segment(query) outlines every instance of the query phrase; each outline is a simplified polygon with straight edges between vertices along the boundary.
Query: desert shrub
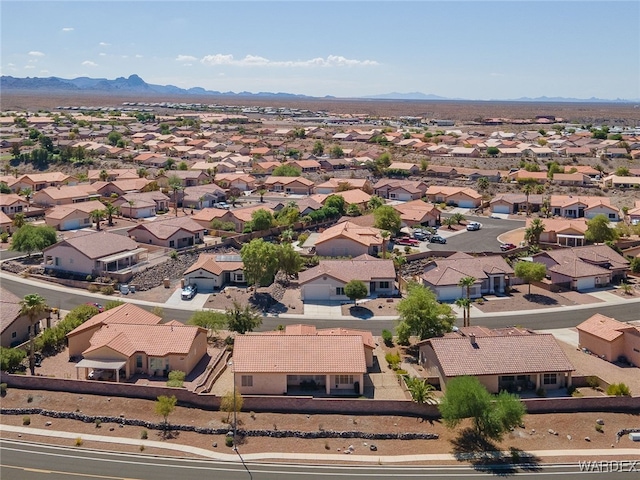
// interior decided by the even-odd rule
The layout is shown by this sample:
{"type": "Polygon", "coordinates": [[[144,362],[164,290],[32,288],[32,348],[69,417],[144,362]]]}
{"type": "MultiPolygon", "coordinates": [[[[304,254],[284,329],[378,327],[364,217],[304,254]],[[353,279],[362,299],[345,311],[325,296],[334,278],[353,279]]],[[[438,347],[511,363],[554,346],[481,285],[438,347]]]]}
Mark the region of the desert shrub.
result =
{"type": "Polygon", "coordinates": [[[596,423],[595,426],[595,430],[600,433],[603,433],[604,431],[603,426],[599,424],[596,423]]]}
{"type": "Polygon", "coordinates": [[[178,254],[177,251],[173,250],[169,255],[170,258],[174,260],[176,260],[178,258],[178,254]]]}
{"type": "Polygon", "coordinates": [[[600,379],[596,376],[587,376],[585,380],[586,380],[587,385],[591,388],[596,389],[598,388],[600,384],[600,379]]]}
{"type": "Polygon", "coordinates": [[[81,437],[77,437],[75,440],[75,446],[79,447],[82,446],[83,442],[83,441],[81,437]]]}
{"type": "Polygon", "coordinates": [[[143,439],[147,439],[148,437],[148,433],[146,429],[144,429],[141,431],[140,438],[143,439]]]}
{"type": "Polygon", "coordinates": [[[22,422],[23,426],[29,426],[30,424],[30,417],[28,416],[23,416],[22,422]]]}
{"type": "Polygon", "coordinates": [[[394,370],[398,370],[401,360],[401,356],[397,353],[388,353],[386,354],[385,355],[385,359],[390,368],[394,370]]]}
{"type": "Polygon", "coordinates": [[[385,329],[383,330],[382,331],[382,338],[386,346],[390,347],[393,346],[393,335],[391,331],[385,329]]]}
{"type": "Polygon", "coordinates": [[[1,396],[5,396],[7,391],[7,383],[0,383],[0,394],[1,396]]]}
{"type": "Polygon", "coordinates": [[[145,446],[144,445],[140,445],[139,448],[139,449],[142,453],[145,449],[145,446]]]}
{"type": "Polygon", "coordinates": [[[609,385],[606,391],[607,395],[614,396],[632,396],[629,388],[626,384],[622,383],[614,384],[609,385]]]}
{"type": "Polygon", "coordinates": [[[96,285],[92,284],[90,284],[87,288],[88,291],[92,293],[96,293],[100,290],[99,289],[96,285]]]}
{"type": "Polygon", "coordinates": [[[324,446],[324,447],[326,450],[330,450],[330,446],[328,442],[326,440],[324,446]]]}
{"type": "Polygon", "coordinates": [[[27,403],[31,403],[33,400],[33,395],[29,394],[27,398],[27,403]]]}
{"type": "Polygon", "coordinates": [[[90,274],[86,276],[85,279],[87,282],[91,282],[93,279],[92,274],[91,276],[90,274]]]}
{"type": "Polygon", "coordinates": [[[225,445],[228,447],[232,447],[234,442],[232,436],[226,436],[225,439],[225,445]]]}
{"type": "Polygon", "coordinates": [[[169,371],[168,377],[167,386],[171,387],[175,387],[182,388],[186,376],[185,372],[177,370],[169,371]]]}
{"type": "Polygon", "coordinates": [[[95,427],[97,428],[101,428],[101,423],[103,422],[99,419],[95,419],[95,427]]]}
{"type": "Polygon", "coordinates": [[[104,287],[100,288],[100,292],[104,295],[111,295],[114,293],[114,289],[112,286],[108,285],[106,286],[102,286],[104,287]]]}
{"type": "Polygon", "coordinates": [[[299,235],[298,238],[299,245],[303,245],[306,240],[308,239],[309,235],[308,233],[303,233],[299,235]]]}
{"type": "Polygon", "coordinates": [[[0,234],[0,242],[5,243],[9,242],[8,241],[9,235],[7,232],[4,232],[0,234]]]}

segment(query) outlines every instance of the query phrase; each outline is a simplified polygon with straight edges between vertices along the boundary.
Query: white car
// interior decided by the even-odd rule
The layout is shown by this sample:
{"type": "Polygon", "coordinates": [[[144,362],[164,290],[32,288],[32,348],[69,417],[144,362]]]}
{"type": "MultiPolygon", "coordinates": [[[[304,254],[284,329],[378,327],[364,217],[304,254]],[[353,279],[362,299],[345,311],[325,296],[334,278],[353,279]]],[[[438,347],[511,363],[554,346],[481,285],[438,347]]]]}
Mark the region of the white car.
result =
{"type": "Polygon", "coordinates": [[[478,222],[469,222],[467,225],[466,229],[469,231],[473,231],[480,230],[482,226],[483,225],[478,222]]]}

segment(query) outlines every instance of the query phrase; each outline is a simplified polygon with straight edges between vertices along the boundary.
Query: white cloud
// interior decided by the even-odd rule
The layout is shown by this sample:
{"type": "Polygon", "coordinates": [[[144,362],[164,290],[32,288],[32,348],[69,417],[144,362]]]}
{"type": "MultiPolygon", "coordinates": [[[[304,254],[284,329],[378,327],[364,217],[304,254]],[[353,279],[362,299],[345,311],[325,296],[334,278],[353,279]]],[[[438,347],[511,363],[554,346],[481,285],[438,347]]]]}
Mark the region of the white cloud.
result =
{"type": "Polygon", "coordinates": [[[38,51],[31,51],[27,54],[31,56],[42,57],[46,55],[42,52],[38,51]]]}
{"type": "Polygon", "coordinates": [[[495,77],[500,77],[504,76],[504,74],[495,72],[491,72],[490,75],[490,76],[495,77]]]}
{"type": "Polygon", "coordinates": [[[143,55],[139,54],[137,54],[136,53],[135,58],[143,58],[143,55]]]}
{"type": "Polygon", "coordinates": [[[101,52],[97,55],[102,56],[106,56],[107,54],[103,52],[101,52]]]}
{"type": "Polygon", "coordinates": [[[48,74],[50,73],[49,70],[40,70],[40,72],[38,73],[43,74],[48,74]]]}
{"type": "Polygon", "coordinates": [[[82,62],[82,64],[83,66],[96,67],[99,65],[94,62],[89,60],[82,62]]]}
{"type": "Polygon", "coordinates": [[[112,44],[105,42],[99,42],[99,46],[109,46],[112,44]]]}
{"type": "Polygon", "coordinates": [[[35,69],[35,66],[33,65],[27,65],[23,68],[26,69],[35,69]]]}
{"type": "Polygon", "coordinates": [[[70,32],[74,30],[74,28],[72,27],[63,27],[62,30],[64,32],[70,32]]]}
{"type": "Polygon", "coordinates": [[[319,57],[307,60],[283,61],[274,61],[264,57],[252,55],[247,55],[241,59],[235,59],[232,54],[216,54],[203,57],[200,62],[206,65],[213,66],[222,65],[245,66],[291,67],[336,67],[369,66],[376,66],[380,64],[376,61],[372,60],[357,60],[335,55],[330,55],[325,58],[319,57]]]}
{"type": "Polygon", "coordinates": [[[189,55],[178,55],[175,60],[179,62],[190,62],[197,61],[197,58],[193,56],[189,55]]]}

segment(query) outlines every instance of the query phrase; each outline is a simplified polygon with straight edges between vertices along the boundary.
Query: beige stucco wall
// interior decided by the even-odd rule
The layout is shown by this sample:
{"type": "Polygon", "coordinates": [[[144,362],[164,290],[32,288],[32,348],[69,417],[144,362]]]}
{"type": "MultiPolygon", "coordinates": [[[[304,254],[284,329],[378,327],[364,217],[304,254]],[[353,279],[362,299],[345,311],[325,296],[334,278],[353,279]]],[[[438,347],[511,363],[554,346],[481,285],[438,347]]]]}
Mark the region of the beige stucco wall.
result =
{"type": "Polygon", "coordinates": [[[316,254],[322,256],[346,256],[355,257],[364,254],[369,253],[369,248],[367,246],[346,238],[334,238],[316,245],[316,254]]]}
{"type": "Polygon", "coordinates": [[[249,394],[281,395],[287,392],[287,375],[278,373],[279,374],[256,373],[250,374],[249,373],[243,374],[238,372],[233,376],[235,377],[236,389],[242,394],[249,394]],[[250,375],[253,379],[253,387],[242,387],[242,375],[250,375]]]}
{"type": "Polygon", "coordinates": [[[85,256],[80,254],[76,249],[66,245],[57,245],[52,247],[45,252],[45,257],[52,256],[52,264],[45,267],[49,268],[85,274],[92,274],[95,266],[95,262],[85,256]],[[55,259],[58,258],[58,265],[55,264],[55,259]]]}
{"type": "Polygon", "coordinates": [[[68,336],[68,352],[70,357],[80,356],[90,345],[90,340],[94,333],[100,329],[102,325],[97,325],[82,331],[68,336]]]}
{"type": "Polygon", "coordinates": [[[625,340],[623,335],[612,341],[608,341],[604,339],[583,331],[579,331],[579,348],[586,348],[598,356],[604,356],[604,360],[613,361],[617,359],[619,355],[624,355],[625,347],[625,340]]]}
{"type": "Polygon", "coordinates": [[[629,333],[624,333],[624,354],[627,358],[627,360],[634,364],[636,367],[640,367],[640,336],[629,333]]]}
{"type": "Polygon", "coordinates": [[[178,248],[178,240],[183,238],[194,237],[194,242],[197,243],[198,239],[197,235],[202,239],[202,232],[196,233],[191,233],[185,230],[181,229],[171,236],[166,239],[159,239],[146,230],[141,228],[139,228],[129,232],[129,236],[135,238],[136,241],[140,243],[150,244],[170,248],[178,248]],[[172,241],[174,241],[174,245],[170,246],[172,241]]]}

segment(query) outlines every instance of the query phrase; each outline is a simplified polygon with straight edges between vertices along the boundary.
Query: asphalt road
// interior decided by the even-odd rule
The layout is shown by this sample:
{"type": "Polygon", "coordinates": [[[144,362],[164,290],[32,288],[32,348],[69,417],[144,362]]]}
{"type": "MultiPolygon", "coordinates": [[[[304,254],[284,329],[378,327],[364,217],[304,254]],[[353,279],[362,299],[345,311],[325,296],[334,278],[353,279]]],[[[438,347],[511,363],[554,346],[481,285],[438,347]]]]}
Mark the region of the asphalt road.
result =
{"type": "MultiPolygon", "coordinates": [[[[620,304],[603,306],[602,304],[588,305],[579,308],[567,307],[558,312],[540,311],[529,313],[516,312],[512,314],[476,317],[475,324],[481,324],[490,328],[495,328],[516,325],[534,329],[550,329],[574,327],[594,314],[599,313],[624,321],[636,320],[640,319],[639,304],[631,302],[620,304]]],[[[97,300],[94,295],[76,290],[55,288],[43,283],[36,286],[23,283],[18,278],[2,274],[2,286],[21,298],[30,293],[38,293],[45,298],[50,306],[66,310],[90,301],[105,302],[101,298],[97,300]]],[[[375,335],[380,335],[383,329],[393,330],[396,324],[395,320],[359,319],[339,318],[314,319],[302,316],[294,318],[264,317],[262,325],[258,330],[263,331],[273,330],[279,325],[297,324],[301,322],[314,324],[322,328],[340,327],[369,330],[375,335]]],[[[164,320],[175,319],[185,324],[194,311],[163,307],[164,320]]],[[[134,300],[134,294],[126,300],[134,300]]]]}
{"type": "MultiPolygon", "coordinates": [[[[72,478],[123,480],[200,480],[204,478],[220,478],[226,480],[257,480],[306,479],[310,477],[379,480],[391,478],[411,479],[488,478],[499,476],[525,476],[529,479],[576,479],[589,473],[582,471],[577,463],[562,465],[533,465],[526,467],[496,466],[476,467],[460,465],[452,466],[377,466],[336,465],[326,466],[248,463],[244,467],[240,462],[230,463],[208,460],[200,460],[106,452],[68,447],[58,447],[3,439],[0,443],[0,477],[4,480],[60,480],[72,478]]],[[[637,479],[640,463],[628,463],[615,464],[622,466],[623,471],[606,474],[593,472],[594,478],[637,479]]]]}

